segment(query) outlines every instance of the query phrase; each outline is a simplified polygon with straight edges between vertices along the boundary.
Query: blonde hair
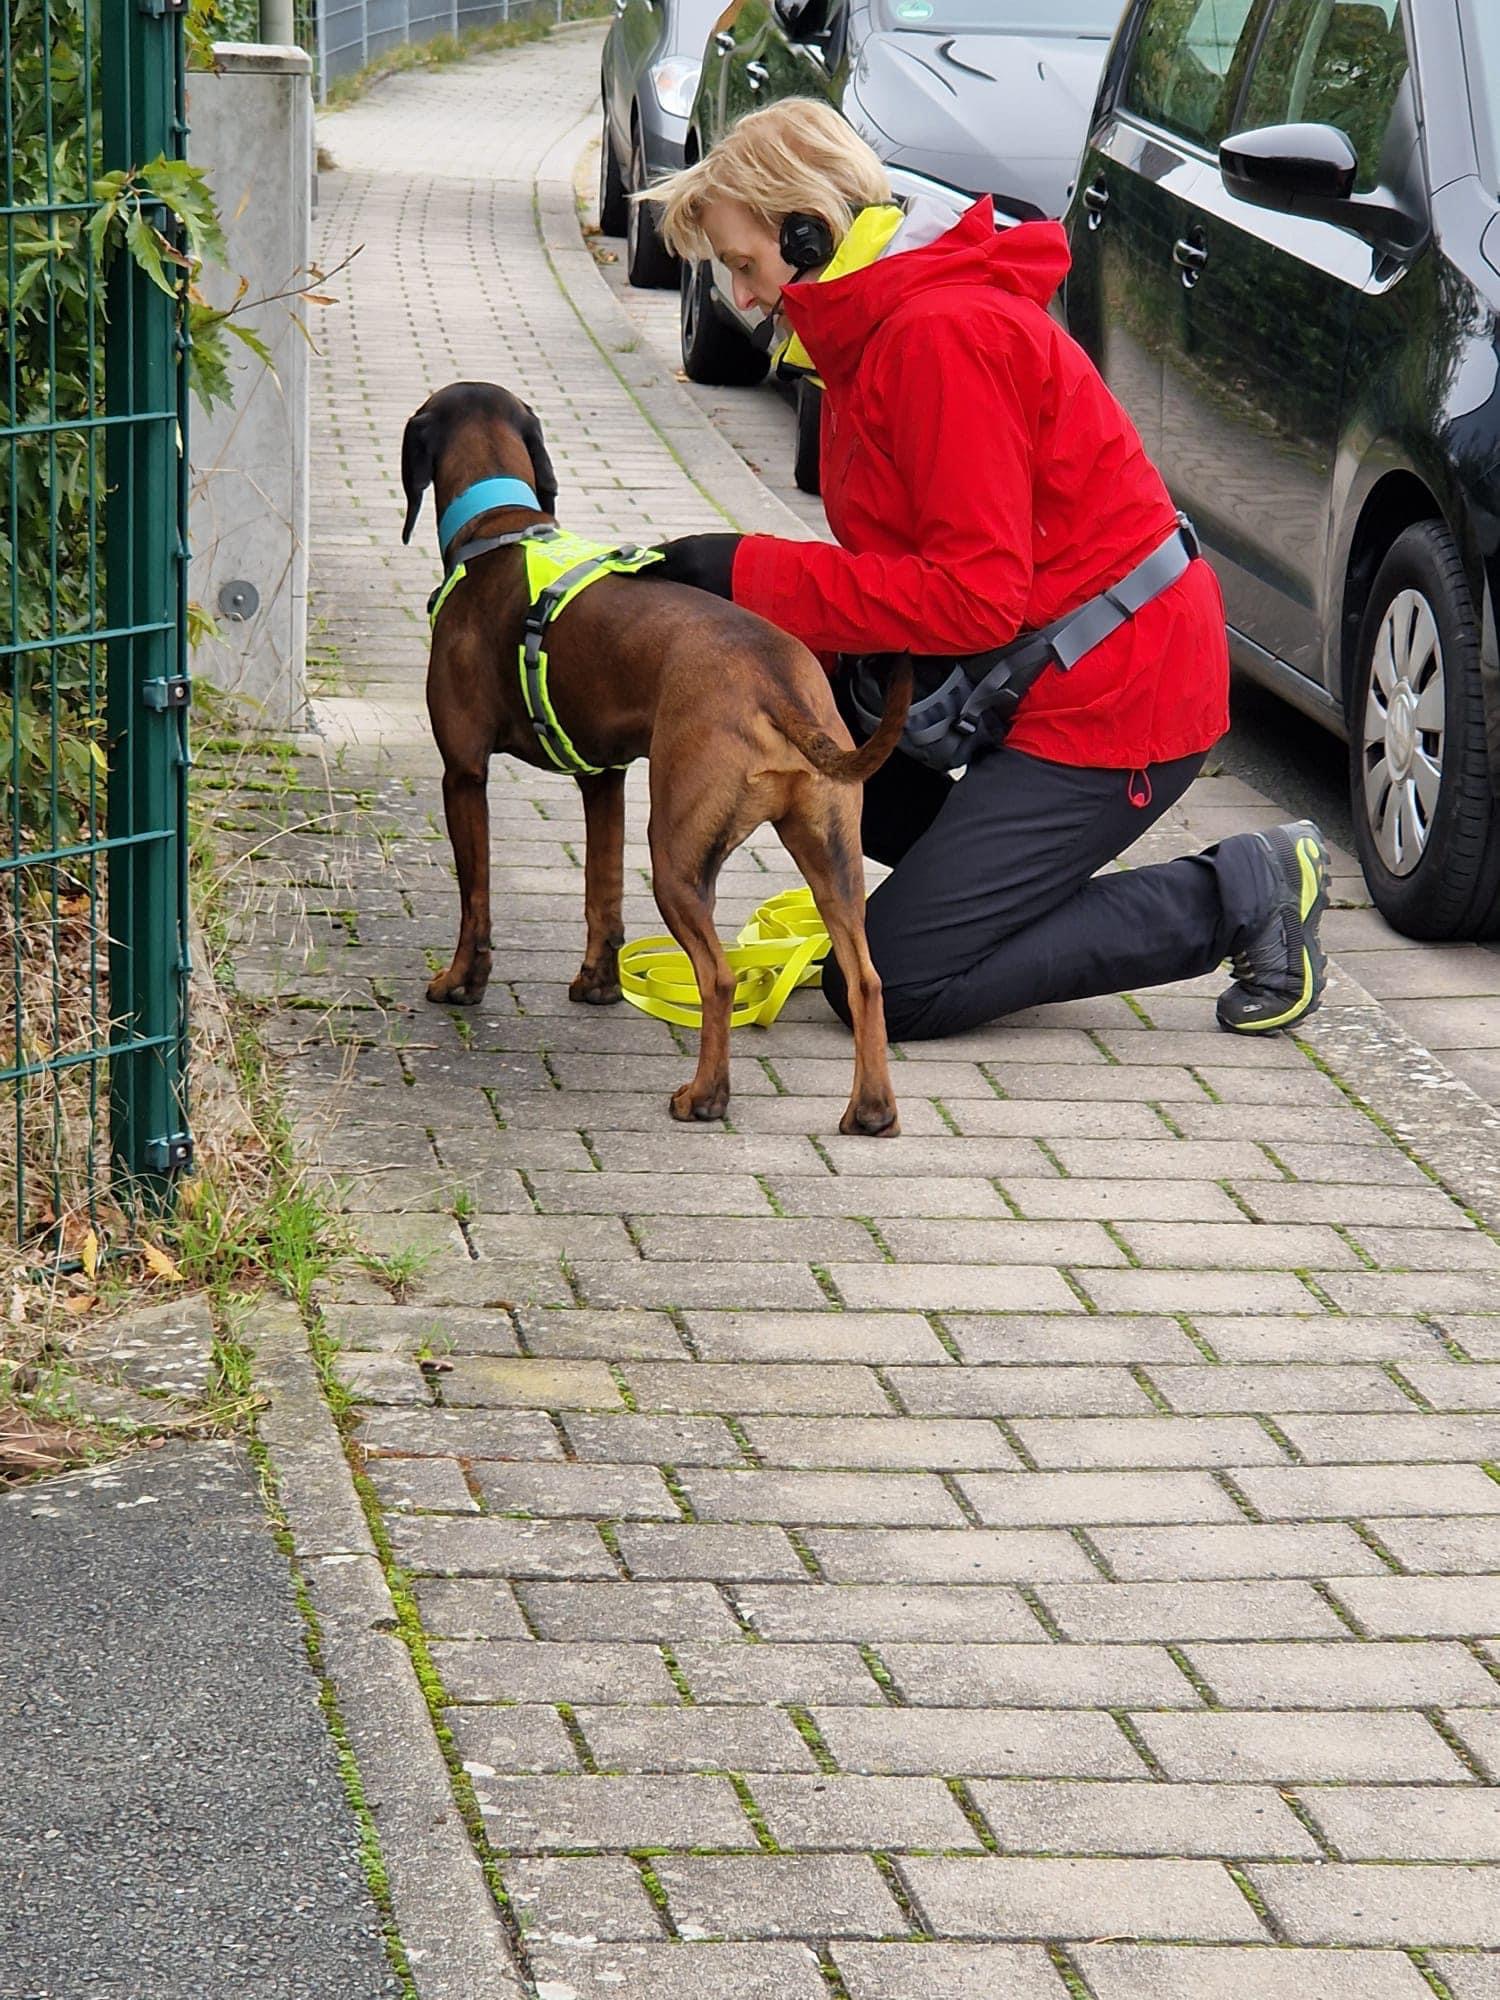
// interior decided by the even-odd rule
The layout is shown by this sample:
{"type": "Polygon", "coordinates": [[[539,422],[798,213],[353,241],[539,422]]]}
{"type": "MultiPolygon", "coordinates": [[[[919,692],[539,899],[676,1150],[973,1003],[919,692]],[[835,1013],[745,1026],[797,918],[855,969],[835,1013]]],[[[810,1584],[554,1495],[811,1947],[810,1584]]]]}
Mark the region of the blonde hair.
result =
{"type": "Polygon", "coordinates": [[[828,225],[836,245],[847,233],[858,209],[892,201],[890,178],[876,154],[828,103],[792,97],[743,116],[701,160],[661,180],[637,198],[661,204],[660,234],[671,251],[682,258],[701,259],[713,254],[702,226],[707,208],[725,200],[743,205],[761,223],[777,231],[788,214],[813,214],[828,225]]]}

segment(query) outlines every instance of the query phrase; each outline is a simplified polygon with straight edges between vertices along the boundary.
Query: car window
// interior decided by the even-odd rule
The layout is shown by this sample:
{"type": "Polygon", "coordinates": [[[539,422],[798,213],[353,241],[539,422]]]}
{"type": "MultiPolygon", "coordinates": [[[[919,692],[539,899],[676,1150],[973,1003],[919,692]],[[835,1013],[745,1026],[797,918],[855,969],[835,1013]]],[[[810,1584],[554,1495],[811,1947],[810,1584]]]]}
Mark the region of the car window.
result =
{"type": "Polygon", "coordinates": [[[1358,156],[1357,191],[1367,194],[1379,184],[1382,146],[1410,62],[1397,0],[1280,0],[1249,79],[1241,125],[1249,129],[1276,124],[1308,122],[1336,126],[1349,137],[1358,156]]]}
{"type": "Polygon", "coordinates": [[[1462,16],[1462,31],[1469,77],[1471,106],[1487,159],[1487,183],[1492,193],[1500,194],[1500,13],[1491,0],[1467,0],[1462,16]]]}
{"type": "Polygon", "coordinates": [[[1120,0],[1003,0],[998,6],[995,0],[878,0],[882,24],[890,30],[954,34],[1003,33],[1043,37],[1112,36],[1118,24],[1121,9],[1120,0]]]}
{"type": "Polygon", "coordinates": [[[1226,134],[1256,24],[1263,10],[1263,0],[1152,0],[1138,33],[1131,74],[1124,99],[1125,109],[1212,149],[1226,134]]]}

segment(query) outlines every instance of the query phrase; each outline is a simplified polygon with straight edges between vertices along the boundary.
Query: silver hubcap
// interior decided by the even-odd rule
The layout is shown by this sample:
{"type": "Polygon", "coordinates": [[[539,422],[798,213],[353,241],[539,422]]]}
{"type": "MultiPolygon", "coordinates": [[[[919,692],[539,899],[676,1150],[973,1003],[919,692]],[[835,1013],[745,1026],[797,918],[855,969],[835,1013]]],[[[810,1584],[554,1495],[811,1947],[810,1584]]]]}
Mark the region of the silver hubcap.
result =
{"type": "Polygon", "coordinates": [[[1408,876],[1420,863],[1430,837],[1441,789],[1445,721],[1444,662],[1436,621],[1430,603],[1418,590],[1404,590],[1390,604],[1377,635],[1362,732],[1365,813],[1380,859],[1392,875],[1408,876]]]}

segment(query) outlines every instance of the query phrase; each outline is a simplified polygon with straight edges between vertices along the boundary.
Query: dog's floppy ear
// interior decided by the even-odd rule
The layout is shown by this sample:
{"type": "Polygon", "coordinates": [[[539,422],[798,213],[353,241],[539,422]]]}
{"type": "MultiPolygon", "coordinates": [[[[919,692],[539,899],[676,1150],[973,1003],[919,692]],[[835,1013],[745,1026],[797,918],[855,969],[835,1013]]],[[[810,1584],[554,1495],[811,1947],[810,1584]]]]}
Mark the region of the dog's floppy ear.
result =
{"type": "Polygon", "coordinates": [[[407,501],[407,509],[402,535],[403,543],[409,543],[420,511],[425,492],[432,481],[434,470],[433,416],[423,407],[409,419],[403,435],[401,462],[402,481],[407,501]]]}
{"type": "Polygon", "coordinates": [[[555,513],[557,494],[557,477],[545,444],[541,423],[532,409],[523,404],[524,417],[519,429],[519,434],[528,451],[533,471],[533,482],[541,511],[548,514],[555,513]]]}

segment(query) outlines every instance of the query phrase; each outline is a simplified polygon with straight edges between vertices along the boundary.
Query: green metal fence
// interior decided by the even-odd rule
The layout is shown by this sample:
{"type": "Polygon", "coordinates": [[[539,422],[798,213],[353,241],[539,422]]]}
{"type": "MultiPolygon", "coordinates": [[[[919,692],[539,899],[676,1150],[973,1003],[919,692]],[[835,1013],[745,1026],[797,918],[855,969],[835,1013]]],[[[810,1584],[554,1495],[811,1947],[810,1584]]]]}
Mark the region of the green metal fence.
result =
{"type": "MultiPolygon", "coordinates": [[[[18,1244],[56,1255],[78,1231],[145,1197],[158,1201],[190,1155],[185,1096],[187,949],[186,366],[175,304],[128,253],[92,242],[99,174],[184,154],[182,15],[172,0],[7,0],[0,21],[4,106],[0,228],[0,1035],[0,1223],[18,1244]]],[[[151,209],[142,217],[171,235],[170,218],[151,209]]]]}

